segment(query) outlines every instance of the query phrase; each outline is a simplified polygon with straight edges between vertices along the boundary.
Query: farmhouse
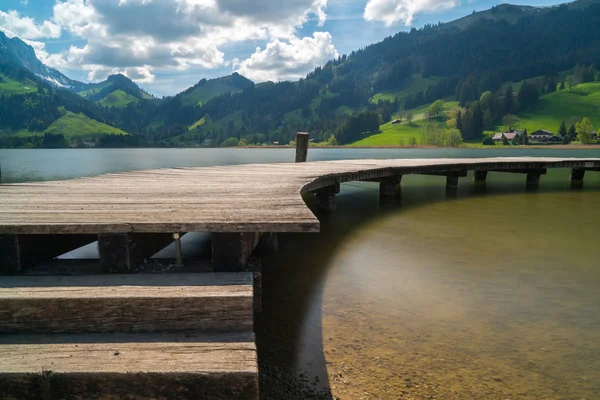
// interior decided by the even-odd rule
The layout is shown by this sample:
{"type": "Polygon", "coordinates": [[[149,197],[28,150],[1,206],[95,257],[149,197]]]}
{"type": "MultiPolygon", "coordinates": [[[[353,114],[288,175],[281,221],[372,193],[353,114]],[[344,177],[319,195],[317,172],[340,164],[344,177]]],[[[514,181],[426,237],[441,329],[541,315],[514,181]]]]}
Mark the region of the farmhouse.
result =
{"type": "Polygon", "coordinates": [[[531,133],[530,138],[532,141],[545,142],[549,140],[550,138],[554,136],[553,132],[541,129],[539,129],[531,133]]]}
{"type": "Polygon", "coordinates": [[[517,140],[521,137],[522,133],[522,131],[515,130],[510,132],[496,133],[492,138],[492,140],[496,142],[502,142],[504,137],[509,141],[511,141],[516,138],[517,140]]]}
{"type": "Polygon", "coordinates": [[[400,119],[396,119],[391,122],[393,124],[399,124],[401,123],[400,119]]]}

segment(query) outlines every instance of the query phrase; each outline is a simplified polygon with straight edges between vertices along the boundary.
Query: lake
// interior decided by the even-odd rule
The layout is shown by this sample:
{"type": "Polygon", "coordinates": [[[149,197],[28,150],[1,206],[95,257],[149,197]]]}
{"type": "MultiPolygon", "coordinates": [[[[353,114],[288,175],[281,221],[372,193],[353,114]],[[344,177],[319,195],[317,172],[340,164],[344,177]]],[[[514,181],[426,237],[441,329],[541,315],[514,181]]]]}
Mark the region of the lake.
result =
{"type": "MultiPolygon", "coordinates": [[[[484,189],[473,186],[472,177],[461,178],[457,196],[446,196],[444,176],[407,176],[403,178],[401,200],[380,204],[375,183],[349,183],[342,185],[337,214],[321,216],[321,234],[280,234],[280,250],[263,258],[263,309],[255,321],[260,360],[262,398],[268,399],[336,398],[347,399],[600,399],[600,188],[600,173],[587,173],[583,189],[570,189],[567,170],[549,170],[537,191],[526,191],[524,175],[491,173],[484,189]]],[[[2,182],[61,179],[138,169],[292,161],[294,149],[70,149],[66,150],[0,150],[2,182]]],[[[308,159],[481,157],[514,156],[600,157],[600,150],[506,149],[310,149],[308,159]]]]}

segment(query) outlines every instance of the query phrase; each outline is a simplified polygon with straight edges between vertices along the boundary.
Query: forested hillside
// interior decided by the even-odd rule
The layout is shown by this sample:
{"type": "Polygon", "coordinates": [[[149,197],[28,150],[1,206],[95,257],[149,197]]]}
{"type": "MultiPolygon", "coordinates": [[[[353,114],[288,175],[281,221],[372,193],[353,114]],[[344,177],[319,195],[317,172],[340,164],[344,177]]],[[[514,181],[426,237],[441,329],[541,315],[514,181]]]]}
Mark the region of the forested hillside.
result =
{"type": "MultiPolygon", "coordinates": [[[[352,143],[376,133],[394,117],[441,99],[456,100],[461,107],[460,116],[454,115],[447,127],[459,129],[466,140],[480,140],[484,131],[498,125],[506,114],[523,113],[535,106],[540,95],[557,90],[559,86],[594,81],[600,61],[600,3],[596,0],[581,0],[567,5],[543,8],[503,5],[450,22],[401,32],[378,43],[331,61],[296,82],[262,83],[257,85],[238,74],[212,80],[200,80],[198,84],[173,97],[154,99],[123,76],[116,75],[99,84],[86,84],[70,89],[79,95],[60,90],[33,74],[28,75],[9,60],[5,60],[0,75],[1,139],[5,145],[10,137],[26,132],[43,134],[50,125],[68,111],[119,129],[132,135],[114,135],[110,145],[233,145],[237,144],[288,143],[298,130],[309,131],[316,141],[328,141],[332,135],[340,145],[352,143]]],[[[6,58],[8,53],[0,51],[0,59],[6,58]]]]}
{"type": "MultiPolygon", "coordinates": [[[[256,142],[259,134],[271,141],[288,142],[297,130],[307,130],[318,140],[326,140],[333,133],[340,144],[352,142],[378,130],[380,124],[388,121],[393,114],[444,98],[456,98],[463,107],[478,99],[485,92],[502,92],[505,82],[516,82],[535,77],[545,77],[540,84],[538,79],[522,94],[523,98],[513,104],[526,109],[547,88],[548,81],[558,83],[559,72],[572,69],[578,64],[587,68],[600,62],[600,4],[586,1],[585,6],[571,5],[540,9],[529,7],[501,5],[480,16],[470,16],[468,22],[443,24],[399,33],[380,42],[332,61],[316,70],[300,81],[261,85],[247,89],[240,93],[213,98],[202,106],[190,107],[178,118],[169,118],[169,104],[158,110],[164,121],[188,128],[202,118],[205,122],[186,134],[186,138],[200,142],[205,138],[219,143],[232,136],[247,143],[256,142]]],[[[468,139],[479,137],[483,131],[477,127],[472,133],[466,135],[468,139]]],[[[503,110],[490,118],[500,119],[512,105],[506,105],[503,110]]],[[[479,113],[476,107],[467,109],[467,114],[479,113]]],[[[179,129],[170,134],[181,134],[179,129]]]]}

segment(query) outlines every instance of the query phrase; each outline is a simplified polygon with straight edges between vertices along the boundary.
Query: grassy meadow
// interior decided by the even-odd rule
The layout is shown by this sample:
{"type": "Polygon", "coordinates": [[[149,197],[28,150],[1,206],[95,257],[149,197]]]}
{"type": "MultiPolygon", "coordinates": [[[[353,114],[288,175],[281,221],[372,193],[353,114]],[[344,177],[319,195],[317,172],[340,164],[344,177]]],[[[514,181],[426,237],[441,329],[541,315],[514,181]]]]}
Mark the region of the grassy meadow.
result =
{"type": "Polygon", "coordinates": [[[584,117],[589,117],[596,131],[600,127],[600,82],[581,84],[573,87],[571,92],[567,89],[551,93],[540,97],[538,103],[531,109],[518,115],[520,121],[519,126],[520,130],[525,128],[530,132],[538,129],[545,129],[557,133],[559,126],[563,120],[569,125],[578,122],[584,117]]]}
{"type": "MultiPolygon", "coordinates": [[[[557,133],[560,125],[563,120],[569,125],[574,124],[584,117],[590,118],[595,130],[600,130],[600,82],[575,85],[572,90],[566,89],[541,96],[535,106],[524,112],[517,114],[519,119],[518,128],[527,129],[530,133],[538,129],[544,129],[557,133]]],[[[400,124],[393,124],[389,122],[380,126],[381,133],[370,136],[349,145],[353,147],[374,146],[394,146],[403,145],[408,146],[412,136],[420,143],[421,132],[426,124],[426,113],[430,103],[408,111],[413,114],[413,124],[408,124],[404,121],[400,124]]],[[[458,103],[447,98],[445,102],[445,112],[448,113],[458,108],[458,103]]],[[[505,126],[497,125],[494,129],[484,132],[490,134],[504,130],[505,126]]],[[[487,147],[478,143],[464,143],[469,147],[487,147]]],[[[398,118],[395,115],[392,119],[398,118]]]]}
{"type": "Polygon", "coordinates": [[[63,134],[67,140],[72,141],[80,138],[82,139],[89,138],[96,135],[127,135],[127,133],[117,128],[105,124],[89,118],[82,114],[77,114],[67,111],[63,116],[52,123],[43,133],[56,134],[63,134]]]}

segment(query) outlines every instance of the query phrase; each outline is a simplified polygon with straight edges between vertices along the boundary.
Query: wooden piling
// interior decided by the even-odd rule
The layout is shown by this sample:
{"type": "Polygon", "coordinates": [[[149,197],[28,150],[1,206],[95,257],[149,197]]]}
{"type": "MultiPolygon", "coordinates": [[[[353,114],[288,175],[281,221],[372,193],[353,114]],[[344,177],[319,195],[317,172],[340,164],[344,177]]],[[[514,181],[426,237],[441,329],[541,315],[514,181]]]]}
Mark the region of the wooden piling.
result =
{"type": "Polygon", "coordinates": [[[396,177],[385,178],[379,181],[379,190],[381,198],[392,198],[397,196],[399,191],[398,185],[400,184],[402,176],[400,175],[396,177]]]}
{"type": "Polygon", "coordinates": [[[256,232],[230,233],[220,233],[212,233],[211,245],[212,249],[212,261],[214,272],[240,272],[243,268],[259,241],[260,237],[260,233],[256,232]]]}
{"type": "Polygon", "coordinates": [[[541,174],[539,170],[534,170],[532,171],[527,173],[526,182],[526,187],[529,189],[535,189],[539,187],[540,178],[541,174]]]}
{"type": "Polygon", "coordinates": [[[295,161],[296,163],[301,162],[306,162],[307,158],[308,147],[309,141],[309,133],[305,132],[296,132],[296,156],[295,161]]]}
{"type": "Polygon", "coordinates": [[[332,213],[336,211],[335,195],[340,192],[340,183],[335,183],[335,184],[323,187],[314,191],[319,211],[327,213],[332,213]]]}
{"type": "Polygon", "coordinates": [[[487,178],[488,172],[487,170],[475,170],[474,173],[474,182],[477,183],[485,183],[487,178]]]}

